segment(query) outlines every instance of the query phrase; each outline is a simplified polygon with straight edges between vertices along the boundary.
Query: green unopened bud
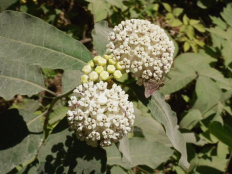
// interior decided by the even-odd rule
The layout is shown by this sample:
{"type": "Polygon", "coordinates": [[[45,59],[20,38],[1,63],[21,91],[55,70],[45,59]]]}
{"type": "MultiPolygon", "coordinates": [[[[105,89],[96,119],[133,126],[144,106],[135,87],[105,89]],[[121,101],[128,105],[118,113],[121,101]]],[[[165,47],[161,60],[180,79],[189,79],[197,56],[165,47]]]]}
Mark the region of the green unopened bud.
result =
{"type": "Polygon", "coordinates": [[[99,58],[103,58],[100,56],[95,56],[93,59],[94,62],[97,63],[99,58]]]}
{"type": "Polygon", "coordinates": [[[105,66],[107,62],[107,60],[101,57],[97,60],[99,61],[97,62],[99,66],[105,66]]]}
{"type": "Polygon", "coordinates": [[[83,73],[85,74],[89,74],[92,70],[91,66],[89,65],[85,65],[82,70],[83,73]]]}
{"type": "Polygon", "coordinates": [[[110,65],[115,65],[117,63],[114,59],[110,59],[108,60],[110,65]]]}
{"type": "Polygon", "coordinates": [[[108,65],[107,68],[107,72],[112,73],[116,70],[115,66],[113,65],[108,65]]]}
{"type": "Polygon", "coordinates": [[[110,55],[104,55],[103,58],[105,58],[107,60],[112,59],[112,56],[110,55]]]}
{"type": "Polygon", "coordinates": [[[92,71],[89,75],[89,79],[92,81],[96,81],[98,78],[98,74],[94,71],[92,71]]]}
{"type": "Polygon", "coordinates": [[[88,81],[88,76],[86,75],[82,75],[81,78],[81,83],[87,83],[88,81]]]}
{"type": "Polygon", "coordinates": [[[123,69],[120,63],[119,62],[116,64],[116,68],[119,70],[122,70],[123,69]]]}
{"type": "Polygon", "coordinates": [[[117,71],[114,71],[113,75],[115,79],[118,79],[122,77],[122,74],[120,70],[115,70],[117,71]]]}
{"type": "Polygon", "coordinates": [[[106,71],[102,71],[100,74],[100,78],[103,80],[107,80],[109,77],[109,73],[106,71]]]}
{"type": "Polygon", "coordinates": [[[88,62],[88,65],[91,65],[89,66],[93,68],[94,66],[94,62],[92,60],[88,62]]]}
{"type": "Polygon", "coordinates": [[[95,73],[96,72],[99,74],[105,69],[101,66],[97,66],[95,69],[95,73]]]}

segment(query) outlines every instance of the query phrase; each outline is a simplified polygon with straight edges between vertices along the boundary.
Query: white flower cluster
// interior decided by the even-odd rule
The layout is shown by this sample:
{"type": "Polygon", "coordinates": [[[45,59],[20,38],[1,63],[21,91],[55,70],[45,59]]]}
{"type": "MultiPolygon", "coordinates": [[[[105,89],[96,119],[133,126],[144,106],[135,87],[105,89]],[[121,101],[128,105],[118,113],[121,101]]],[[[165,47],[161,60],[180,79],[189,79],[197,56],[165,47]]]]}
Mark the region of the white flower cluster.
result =
{"type": "Polygon", "coordinates": [[[69,105],[72,109],[67,112],[68,120],[70,124],[72,130],[74,130],[78,138],[83,141],[84,139],[89,145],[97,147],[97,141],[99,140],[102,147],[110,146],[112,142],[117,142],[130,131],[135,119],[134,112],[133,103],[128,101],[128,95],[121,88],[114,83],[111,89],[107,89],[107,83],[102,81],[95,84],[92,82],[85,83],[77,87],[74,91],[78,96],[71,96],[71,100],[69,101],[69,105]]]}
{"type": "Polygon", "coordinates": [[[114,27],[113,32],[110,33],[108,38],[111,42],[107,46],[107,53],[112,54],[113,59],[119,61],[128,74],[128,72],[131,72],[135,75],[133,76],[138,78],[138,84],[141,85],[146,81],[153,79],[158,82],[162,77],[164,73],[168,73],[170,69],[173,62],[173,55],[175,48],[173,42],[169,40],[167,34],[157,25],[151,24],[149,21],[136,19],[132,19],[130,20],[122,21],[118,26],[114,27]]]}

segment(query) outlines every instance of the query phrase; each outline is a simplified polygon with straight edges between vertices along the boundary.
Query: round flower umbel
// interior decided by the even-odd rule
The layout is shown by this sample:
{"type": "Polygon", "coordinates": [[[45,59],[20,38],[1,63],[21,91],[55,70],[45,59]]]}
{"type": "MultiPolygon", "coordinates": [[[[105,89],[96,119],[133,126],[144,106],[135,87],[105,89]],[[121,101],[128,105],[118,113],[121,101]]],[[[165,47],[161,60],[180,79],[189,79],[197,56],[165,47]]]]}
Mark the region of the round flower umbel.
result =
{"type": "Polygon", "coordinates": [[[83,67],[82,72],[85,74],[81,76],[81,81],[82,83],[86,83],[90,81],[97,82],[102,81],[106,81],[112,78],[118,79],[121,78],[122,74],[122,68],[121,64],[113,59],[112,60],[112,56],[108,55],[104,55],[103,57],[99,56],[94,57],[94,59],[88,63],[88,64],[83,67]]]}
{"type": "Polygon", "coordinates": [[[164,30],[157,25],[151,24],[149,21],[136,19],[132,19],[130,20],[122,21],[118,26],[114,27],[113,32],[110,33],[108,38],[111,42],[107,46],[107,53],[111,53],[114,60],[119,61],[121,64],[123,69],[125,69],[127,73],[132,72],[134,76],[138,78],[138,84],[141,85],[149,80],[153,80],[158,81],[162,78],[163,74],[168,73],[170,69],[173,62],[173,55],[175,48],[173,43],[168,37],[164,30]]]}
{"type": "Polygon", "coordinates": [[[100,141],[100,144],[102,147],[109,146],[113,143],[117,142],[125,136],[131,129],[131,127],[134,123],[135,116],[134,115],[134,110],[132,102],[128,102],[128,95],[121,88],[114,83],[111,89],[107,89],[107,83],[102,81],[98,82],[100,83],[89,82],[79,86],[73,91],[78,95],[76,96],[71,96],[70,101],[68,102],[71,109],[67,112],[68,120],[70,124],[71,129],[75,131],[77,137],[81,140],[85,140],[89,145],[97,147],[97,141],[100,141]]]}

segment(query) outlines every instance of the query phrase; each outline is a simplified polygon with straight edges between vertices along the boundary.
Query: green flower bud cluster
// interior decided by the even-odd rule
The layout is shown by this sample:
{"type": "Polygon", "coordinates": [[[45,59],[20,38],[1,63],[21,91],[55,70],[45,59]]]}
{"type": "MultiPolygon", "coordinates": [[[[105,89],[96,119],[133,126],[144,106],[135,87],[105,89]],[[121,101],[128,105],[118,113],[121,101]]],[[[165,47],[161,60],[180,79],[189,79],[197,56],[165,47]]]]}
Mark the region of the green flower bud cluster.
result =
{"type": "Polygon", "coordinates": [[[106,81],[112,78],[118,79],[121,78],[123,69],[120,63],[113,59],[112,56],[108,55],[104,55],[103,57],[99,56],[95,56],[92,61],[88,62],[88,64],[83,67],[82,72],[85,74],[81,76],[81,81],[82,83],[86,83],[90,81],[97,82],[102,81],[106,81]]]}

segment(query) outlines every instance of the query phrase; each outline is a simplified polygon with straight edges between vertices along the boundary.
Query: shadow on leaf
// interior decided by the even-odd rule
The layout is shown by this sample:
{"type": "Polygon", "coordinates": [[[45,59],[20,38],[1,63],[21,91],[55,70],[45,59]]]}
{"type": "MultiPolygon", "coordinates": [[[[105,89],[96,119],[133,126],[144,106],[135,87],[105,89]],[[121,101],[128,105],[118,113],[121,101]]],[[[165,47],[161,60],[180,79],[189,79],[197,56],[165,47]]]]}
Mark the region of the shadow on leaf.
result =
{"type": "Polygon", "coordinates": [[[10,148],[20,143],[24,138],[28,136],[30,132],[29,131],[25,122],[22,115],[20,115],[19,111],[16,109],[10,109],[0,115],[0,141],[1,139],[0,146],[0,150],[2,150],[10,148]]]}
{"type": "Polygon", "coordinates": [[[95,148],[88,145],[83,141],[78,140],[68,129],[68,123],[65,117],[56,127],[53,131],[45,145],[41,150],[40,153],[46,153],[46,157],[44,155],[42,160],[39,156],[40,164],[41,164],[39,168],[38,173],[63,173],[74,174],[81,173],[85,174],[94,173],[104,173],[106,170],[106,154],[105,150],[100,147],[95,148]]]}

